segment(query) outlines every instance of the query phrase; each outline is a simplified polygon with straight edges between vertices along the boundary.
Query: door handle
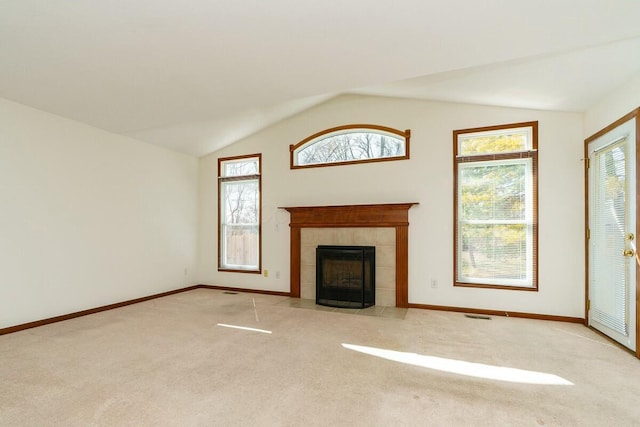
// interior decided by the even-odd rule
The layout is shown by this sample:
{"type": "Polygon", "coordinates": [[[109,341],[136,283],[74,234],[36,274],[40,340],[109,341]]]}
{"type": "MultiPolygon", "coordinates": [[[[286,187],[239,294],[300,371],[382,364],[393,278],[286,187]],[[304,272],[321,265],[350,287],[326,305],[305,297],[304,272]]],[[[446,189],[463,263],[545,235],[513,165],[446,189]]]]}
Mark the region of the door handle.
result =
{"type": "Polygon", "coordinates": [[[623,251],[623,255],[626,257],[633,257],[635,255],[635,251],[632,249],[626,249],[623,251]]]}
{"type": "Polygon", "coordinates": [[[630,250],[631,251],[632,251],[635,256],[636,262],[638,267],[640,267],[640,258],[637,251],[636,246],[632,240],[629,240],[629,244],[631,247],[631,249],[623,251],[623,253],[626,257],[626,252],[630,250]]]}

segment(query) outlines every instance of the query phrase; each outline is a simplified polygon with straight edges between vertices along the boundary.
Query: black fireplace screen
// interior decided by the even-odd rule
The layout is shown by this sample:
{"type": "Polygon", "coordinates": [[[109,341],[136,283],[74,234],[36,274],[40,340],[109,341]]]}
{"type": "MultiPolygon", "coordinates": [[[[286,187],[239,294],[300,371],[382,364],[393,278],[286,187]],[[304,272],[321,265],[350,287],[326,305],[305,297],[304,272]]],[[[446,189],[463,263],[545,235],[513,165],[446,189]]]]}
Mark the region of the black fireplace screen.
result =
{"type": "Polygon", "coordinates": [[[316,252],[316,303],[322,305],[347,308],[363,308],[375,305],[375,247],[369,246],[318,246],[316,252]]]}

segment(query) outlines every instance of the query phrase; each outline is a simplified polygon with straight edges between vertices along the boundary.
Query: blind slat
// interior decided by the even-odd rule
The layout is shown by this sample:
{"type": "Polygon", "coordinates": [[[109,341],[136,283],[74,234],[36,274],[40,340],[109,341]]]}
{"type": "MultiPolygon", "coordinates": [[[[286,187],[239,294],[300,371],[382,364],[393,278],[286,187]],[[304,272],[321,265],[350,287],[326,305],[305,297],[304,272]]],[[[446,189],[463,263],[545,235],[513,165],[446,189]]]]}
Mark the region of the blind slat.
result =
{"type": "Polygon", "coordinates": [[[622,256],[625,246],[626,201],[625,197],[626,175],[625,150],[624,139],[617,143],[611,144],[595,153],[595,193],[594,208],[597,212],[591,231],[593,241],[600,243],[591,249],[594,261],[590,265],[590,285],[592,296],[592,317],[599,323],[623,335],[628,335],[627,280],[626,258],[622,256]]]}

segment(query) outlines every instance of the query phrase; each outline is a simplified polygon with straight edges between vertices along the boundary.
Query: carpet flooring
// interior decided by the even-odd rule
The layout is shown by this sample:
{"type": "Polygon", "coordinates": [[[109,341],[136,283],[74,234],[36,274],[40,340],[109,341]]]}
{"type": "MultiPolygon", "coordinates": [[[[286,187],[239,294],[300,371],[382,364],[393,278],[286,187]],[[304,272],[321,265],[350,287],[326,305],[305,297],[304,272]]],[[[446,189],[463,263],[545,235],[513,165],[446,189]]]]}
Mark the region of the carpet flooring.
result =
{"type": "Polygon", "coordinates": [[[499,317],[475,319],[456,313],[409,309],[403,312],[388,310],[387,315],[314,309],[313,305],[284,297],[199,289],[0,337],[0,426],[636,426],[640,425],[640,361],[582,325],[568,323],[499,317]]]}

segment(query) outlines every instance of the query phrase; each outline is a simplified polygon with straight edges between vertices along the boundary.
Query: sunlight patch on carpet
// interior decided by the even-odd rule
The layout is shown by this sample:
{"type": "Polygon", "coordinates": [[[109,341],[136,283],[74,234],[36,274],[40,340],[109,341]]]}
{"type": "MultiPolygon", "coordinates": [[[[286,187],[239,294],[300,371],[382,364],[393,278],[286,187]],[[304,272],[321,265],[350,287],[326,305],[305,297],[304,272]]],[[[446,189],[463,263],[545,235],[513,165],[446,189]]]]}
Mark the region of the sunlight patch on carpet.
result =
{"type": "Polygon", "coordinates": [[[260,329],[248,327],[233,325],[218,323],[217,326],[235,329],[245,330],[248,331],[264,333],[268,334],[272,334],[272,332],[267,330],[260,329]]]}
{"type": "Polygon", "coordinates": [[[475,363],[458,360],[418,354],[343,343],[342,346],[347,349],[374,356],[389,360],[450,373],[485,379],[527,384],[548,385],[575,385],[569,381],[557,375],[533,371],[475,363]]]}

